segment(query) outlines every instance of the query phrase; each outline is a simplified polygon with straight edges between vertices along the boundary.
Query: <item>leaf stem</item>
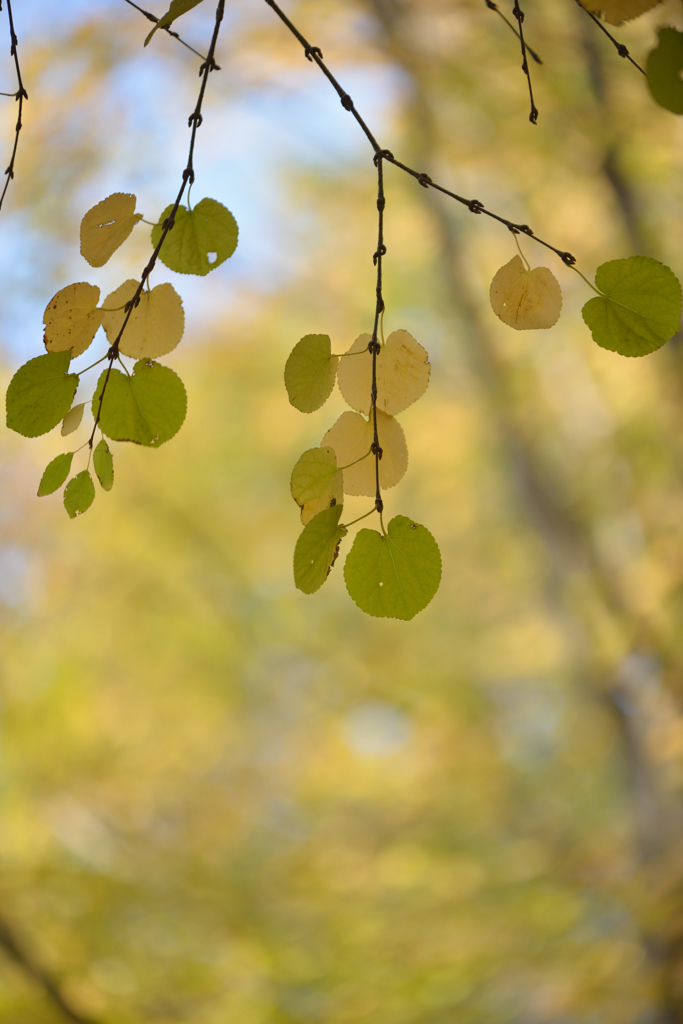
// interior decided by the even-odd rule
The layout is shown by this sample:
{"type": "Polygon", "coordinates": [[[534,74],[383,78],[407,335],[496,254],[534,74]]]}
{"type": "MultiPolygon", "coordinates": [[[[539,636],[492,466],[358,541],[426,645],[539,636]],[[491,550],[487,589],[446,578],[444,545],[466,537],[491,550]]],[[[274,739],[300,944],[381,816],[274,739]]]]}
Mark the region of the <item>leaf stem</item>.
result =
{"type": "Polygon", "coordinates": [[[373,449],[369,449],[367,453],[351,463],[347,465],[342,467],[338,467],[338,471],[343,471],[360,462],[367,458],[371,453],[373,449]]]}
{"type": "Polygon", "coordinates": [[[368,517],[373,514],[378,510],[374,506],[370,511],[346,524],[342,524],[344,529],[348,529],[352,525],[368,517]]]}
{"type": "Polygon", "coordinates": [[[573,270],[581,277],[598,296],[604,297],[604,293],[600,292],[585,276],[575,265],[570,268],[573,270]]]}

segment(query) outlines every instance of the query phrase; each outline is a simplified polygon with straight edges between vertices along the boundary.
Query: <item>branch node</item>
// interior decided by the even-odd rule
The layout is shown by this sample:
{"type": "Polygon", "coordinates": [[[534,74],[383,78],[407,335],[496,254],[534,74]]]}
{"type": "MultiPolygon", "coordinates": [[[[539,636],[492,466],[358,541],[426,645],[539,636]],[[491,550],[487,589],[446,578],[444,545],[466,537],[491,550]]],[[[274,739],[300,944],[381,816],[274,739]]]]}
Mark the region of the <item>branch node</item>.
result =
{"type": "Polygon", "coordinates": [[[374,253],[373,258],[373,264],[377,265],[378,261],[382,256],[386,255],[387,251],[386,245],[382,244],[378,250],[374,253]]]}
{"type": "Polygon", "coordinates": [[[323,55],[322,51],[319,47],[315,46],[307,46],[304,50],[305,56],[309,61],[313,61],[316,56],[321,60],[323,59],[323,55]]]}
{"type": "Polygon", "coordinates": [[[352,111],[354,107],[353,101],[350,95],[343,93],[340,98],[341,103],[344,108],[348,111],[352,111]]]}
{"type": "Polygon", "coordinates": [[[466,204],[471,212],[477,214],[481,214],[484,209],[484,205],[479,200],[473,199],[466,204]]]}
{"type": "Polygon", "coordinates": [[[371,446],[371,451],[380,461],[383,455],[383,450],[378,442],[373,442],[371,446]]]}
{"type": "Polygon", "coordinates": [[[427,174],[423,172],[418,175],[417,180],[422,187],[427,188],[433,183],[431,177],[427,174]]]}
{"type": "Polygon", "coordinates": [[[382,513],[384,509],[384,505],[381,497],[376,497],[375,502],[375,508],[377,512],[382,513]]]}

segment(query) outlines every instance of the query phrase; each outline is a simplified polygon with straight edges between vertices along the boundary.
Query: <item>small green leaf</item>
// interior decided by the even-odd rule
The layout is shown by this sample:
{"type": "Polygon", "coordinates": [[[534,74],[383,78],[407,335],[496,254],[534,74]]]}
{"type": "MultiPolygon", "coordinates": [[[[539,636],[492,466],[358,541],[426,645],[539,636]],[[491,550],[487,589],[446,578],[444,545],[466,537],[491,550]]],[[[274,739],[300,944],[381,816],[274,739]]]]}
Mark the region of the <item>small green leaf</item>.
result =
{"type": "Polygon", "coordinates": [[[75,518],[87,510],[93,503],[95,496],[95,487],[88,470],[83,470],[68,482],[64,494],[64,506],[71,519],[75,518]]]}
{"type": "MultiPolygon", "coordinates": [[[[179,273],[205,276],[221,264],[235,252],[238,240],[238,227],[232,214],[221,203],[209,198],[204,198],[189,212],[182,204],[176,212],[173,227],[166,236],[159,254],[161,261],[170,269],[179,273]]],[[[162,236],[164,222],[174,209],[172,204],[161,213],[160,223],[152,228],[151,237],[155,249],[162,236]]]]}
{"type": "Polygon", "coordinates": [[[331,356],[331,341],[328,335],[307,335],[298,342],[288,358],[285,368],[285,384],[291,404],[301,412],[312,413],[322,406],[328,399],[334,386],[339,358],[331,356]]]}
{"type": "Polygon", "coordinates": [[[342,473],[337,467],[336,457],[333,449],[329,447],[308,449],[302,456],[293,470],[291,480],[291,494],[301,509],[301,521],[306,524],[321,511],[343,502],[343,482],[342,473]]]}
{"type": "Polygon", "coordinates": [[[57,490],[65,481],[70,471],[74,452],[59,455],[49,463],[44,472],[39,485],[38,492],[38,496],[45,496],[50,494],[57,490]]]}
{"type": "Polygon", "coordinates": [[[79,380],[77,374],[68,374],[71,354],[69,350],[49,353],[30,360],[16,372],[9,385],[6,396],[7,426],[26,437],[35,437],[48,432],[56,426],[70,410],[79,380]]]}
{"type": "Polygon", "coordinates": [[[683,34],[675,29],[668,27],[659,29],[659,44],[648,56],[646,67],[649,88],[654,99],[660,106],[677,114],[683,114],[683,82],[679,74],[683,68],[683,34]]]}
{"type": "Polygon", "coordinates": [[[337,505],[319,513],[306,525],[297,542],[294,555],[294,574],[296,587],[307,594],[312,594],[323,585],[337,557],[341,539],[346,535],[347,530],[338,524],[344,506],[337,505]]]}
{"type": "Polygon", "coordinates": [[[606,349],[615,351],[625,356],[641,356],[657,350],[680,330],[682,295],[680,283],[672,271],[656,260],[641,255],[626,259],[616,260],[601,265],[596,272],[596,286],[604,294],[590,300],[584,305],[582,313],[596,343],[606,349]]]}
{"type": "Polygon", "coordinates": [[[144,46],[147,46],[153,36],[158,29],[168,27],[175,20],[182,15],[199,4],[203,0],[171,0],[169,10],[161,17],[145,39],[144,46]]]}
{"type": "MultiPolygon", "coordinates": [[[[132,377],[115,369],[111,370],[102,402],[99,424],[104,434],[115,441],[129,441],[151,447],[157,447],[175,435],[181,427],[186,415],[187,399],[184,386],[177,374],[169,368],[151,360],[140,360],[135,364],[132,377]]],[[[100,377],[93,401],[93,414],[97,416],[102,391],[107,375],[106,369],[100,377]]]]}
{"type": "Polygon", "coordinates": [[[360,529],[345,562],[344,575],[349,594],[361,609],[371,615],[409,620],[428,605],[437,591],[441,576],[441,557],[436,541],[426,528],[403,516],[397,516],[389,524],[386,537],[374,530],[360,529]]]}
{"type": "Polygon", "coordinates": [[[94,451],[93,456],[93,464],[95,472],[102,488],[106,491],[111,490],[114,480],[113,459],[112,454],[105,440],[101,439],[94,451]]]}

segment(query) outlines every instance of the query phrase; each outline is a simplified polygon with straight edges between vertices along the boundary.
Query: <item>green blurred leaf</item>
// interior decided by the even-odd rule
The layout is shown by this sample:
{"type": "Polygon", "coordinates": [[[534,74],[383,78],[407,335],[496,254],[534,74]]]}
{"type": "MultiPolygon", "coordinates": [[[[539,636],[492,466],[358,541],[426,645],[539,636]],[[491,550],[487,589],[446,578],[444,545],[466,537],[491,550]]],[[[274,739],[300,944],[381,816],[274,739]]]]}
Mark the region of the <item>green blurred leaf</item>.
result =
{"type": "Polygon", "coordinates": [[[441,576],[441,557],[437,543],[426,528],[403,516],[397,516],[390,522],[386,538],[375,530],[363,529],[358,532],[345,563],[344,574],[349,594],[361,609],[371,615],[409,620],[428,605],[438,589],[441,576]]]}
{"type": "Polygon", "coordinates": [[[61,436],[67,436],[78,428],[82,421],[85,407],[84,402],[73,406],[63,419],[61,430],[61,436]]]}
{"type": "Polygon", "coordinates": [[[95,487],[88,470],[83,470],[67,484],[64,494],[64,506],[71,519],[75,518],[87,510],[93,503],[95,496],[95,487]]]}
{"type": "MultiPolygon", "coordinates": [[[[189,212],[182,204],[175,213],[174,225],[165,238],[159,257],[168,268],[179,273],[205,276],[221,264],[235,252],[238,240],[238,227],[232,214],[221,203],[209,198],[204,198],[189,212]]],[[[161,238],[163,224],[174,208],[172,203],[161,214],[160,223],[152,228],[151,239],[155,249],[161,238]]]]}
{"type": "Polygon", "coordinates": [[[294,574],[296,586],[306,594],[312,594],[323,585],[337,557],[340,541],[348,531],[338,523],[343,509],[343,505],[337,505],[319,513],[306,525],[297,542],[294,555],[294,574]]]}
{"type": "Polygon", "coordinates": [[[328,335],[307,335],[298,342],[288,358],[285,368],[285,384],[291,404],[301,412],[312,413],[322,406],[328,399],[334,386],[339,358],[331,356],[331,341],[328,335]]]}
{"type": "Polygon", "coordinates": [[[144,41],[144,46],[147,46],[156,31],[160,28],[164,28],[171,25],[176,19],[202,2],[202,0],[172,0],[168,10],[159,20],[144,41]]]}
{"type": "Polygon", "coordinates": [[[680,329],[682,298],[680,283],[672,271],[656,260],[641,255],[625,259],[611,261],[600,266],[596,273],[596,286],[604,294],[588,301],[583,308],[583,317],[598,345],[626,356],[642,356],[658,349],[680,329]]]}
{"type": "Polygon", "coordinates": [[[111,490],[114,480],[113,457],[105,439],[101,439],[94,451],[93,456],[93,464],[95,472],[102,488],[106,491],[111,490]]]}
{"type": "MultiPolygon", "coordinates": [[[[135,364],[132,377],[112,368],[104,395],[99,423],[103,433],[115,441],[129,441],[151,447],[157,447],[176,435],[186,416],[187,400],[184,384],[173,370],[156,362],[141,360],[135,364]]],[[[102,372],[93,401],[93,412],[96,417],[107,371],[102,372]]]]}
{"type": "Polygon", "coordinates": [[[67,374],[71,358],[70,350],[45,354],[30,360],[16,372],[9,385],[6,396],[7,426],[26,437],[36,437],[53,429],[70,410],[79,380],[78,374],[67,374]]]}
{"type": "Polygon", "coordinates": [[[304,453],[294,468],[291,479],[291,494],[301,509],[301,521],[306,524],[321,511],[343,502],[343,481],[342,472],[338,470],[336,457],[333,449],[329,447],[312,448],[304,453]]]}
{"type": "Polygon", "coordinates": [[[50,494],[57,490],[65,481],[70,471],[74,452],[59,455],[49,463],[44,472],[41,479],[38,490],[38,496],[45,496],[50,494]]]}
{"type": "Polygon", "coordinates": [[[653,98],[662,107],[677,114],[683,114],[683,82],[679,74],[683,68],[683,34],[673,27],[660,28],[658,35],[659,39],[658,46],[648,54],[646,67],[648,83],[653,98]]]}

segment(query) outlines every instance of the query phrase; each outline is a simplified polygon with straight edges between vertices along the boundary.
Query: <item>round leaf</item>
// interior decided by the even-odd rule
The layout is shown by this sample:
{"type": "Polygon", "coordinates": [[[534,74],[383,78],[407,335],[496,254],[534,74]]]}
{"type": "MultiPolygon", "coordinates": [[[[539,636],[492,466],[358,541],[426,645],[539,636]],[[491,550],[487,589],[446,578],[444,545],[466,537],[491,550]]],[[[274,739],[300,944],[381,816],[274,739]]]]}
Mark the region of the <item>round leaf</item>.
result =
{"type": "Polygon", "coordinates": [[[48,351],[71,351],[72,358],[79,356],[89,347],[102,321],[102,313],[97,307],[100,296],[100,288],[86,283],[76,283],[61,289],[50,301],[44,312],[43,321],[45,326],[44,343],[48,351]]]}
{"type": "Polygon", "coordinates": [[[291,494],[301,509],[301,522],[306,524],[321,511],[343,502],[342,472],[338,470],[335,454],[331,447],[309,449],[302,456],[293,470],[291,480],[291,494]]]}
{"type": "Polygon", "coordinates": [[[654,99],[662,107],[677,114],[683,114],[683,82],[680,76],[683,65],[683,33],[669,27],[660,29],[658,35],[659,39],[658,46],[649,53],[646,67],[649,88],[654,99]]]}
{"type": "MultiPolygon", "coordinates": [[[[238,239],[238,228],[231,211],[215,200],[205,197],[189,212],[182,204],[176,212],[173,227],[166,236],[158,258],[169,268],[179,273],[204,276],[221,264],[235,252],[238,239]]],[[[151,239],[155,249],[162,236],[164,221],[169,217],[173,209],[172,203],[161,213],[160,224],[152,228],[151,239]]]]}
{"type": "Polygon", "coordinates": [[[402,516],[396,516],[389,524],[386,538],[375,530],[363,529],[359,531],[345,562],[344,575],[349,594],[361,609],[371,615],[409,620],[428,605],[439,587],[442,564],[438,545],[427,529],[402,516]]]}
{"type": "MultiPolygon", "coordinates": [[[[368,420],[356,412],[345,412],[325,435],[321,445],[331,447],[336,455],[337,463],[343,470],[343,488],[345,493],[355,495],[376,496],[375,457],[369,452],[374,436],[372,417],[368,420]]],[[[404,432],[396,419],[378,411],[377,418],[379,443],[384,453],[379,462],[379,479],[382,490],[390,488],[400,481],[408,468],[408,452],[404,432]]]]}
{"type": "Polygon", "coordinates": [[[100,267],[104,265],[130,234],[136,223],[142,218],[142,214],[135,214],[136,196],[131,194],[114,193],[90,209],[83,218],[80,231],[80,252],[91,266],[100,267]]]}
{"type": "Polygon", "coordinates": [[[111,490],[114,480],[113,459],[112,454],[105,440],[101,439],[94,451],[93,456],[93,466],[101,486],[106,491],[111,490]]]}
{"type": "Polygon", "coordinates": [[[291,404],[301,412],[312,413],[322,406],[327,400],[332,392],[339,360],[331,355],[331,341],[328,335],[307,335],[298,342],[288,358],[285,368],[285,384],[291,404]]]}
{"type": "Polygon", "coordinates": [[[346,535],[347,530],[338,524],[344,506],[337,505],[319,513],[306,525],[297,542],[294,555],[294,574],[296,587],[306,594],[311,594],[318,590],[326,580],[337,557],[341,539],[346,535]]]}
{"type": "Polygon", "coordinates": [[[518,330],[547,329],[553,326],[559,318],[562,307],[562,295],[560,286],[553,274],[548,269],[543,267],[527,270],[520,256],[517,255],[496,273],[490,288],[490,299],[493,310],[504,323],[518,330]]]}
{"type": "MultiPolygon", "coordinates": [[[[112,368],[104,393],[99,424],[103,433],[114,440],[132,442],[151,447],[157,447],[175,435],[185,419],[187,403],[186,392],[181,380],[171,369],[153,361],[140,361],[135,364],[132,377],[112,368]]],[[[106,369],[100,377],[93,401],[93,412],[96,417],[107,374],[106,369]]]]}
{"type": "Polygon", "coordinates": [[[600,266],[596,273],[596,286],[603,294],[588,301],[583,307],[582,314],[595,342],[602,347],[627,356],[642,356],[659,348],[680,329],[682,294],[679,281],[669,268],[649,257],[635,256],[627,259],[611,261],[600,266]]]}
{"type": "Polygon", "coordinates": [[[74,452],[59,455],[49,463],[44,472],[39,485],[38,492],[38,496],[45,496],[50,494],[57,490],[65,481],[70,471],[74,452]]]}
{"type": "MultiPolygon", "coordinates": [[[[184,313],[181,298],[170,283],[157,284],[151,291],[142,291],[138,306],[133,309],[119,344],[119,350],[122,354],[138,359],[159,357],[172,351],[181,341],[184,330],[184,313]]],[[[126,315],[123,307],[135,296],[139,282],[130,278],[104,300],[103,325],[110,345],[114,343],[120,331],[126,315]]]]}
{"type": "Polygon", "coordinates": [[[87,510],[93,503],[95,496],[95,487],[89,472],[84,470],[71,479],[65,488],[64,497],[64,506],[71,519],[75,518],[87,510]]]}
{"type": "Polygon", "coordinates": [[[606,21],[613,25],[619,25],[635,18],[657,6],[663,0],[583,0],[583,6],[592,13],[602,13],[606,21]]]}
{"type": "MultiPolygon", "coordinates": [[[[429,383],[431,369],[426,351],[406,330],[397,330],[389,336],[377,357],[376,375],[377,383],[377,408],[390,415],[396,415],[418,400],[426,390],[429,383]]],[[[367,415],[371,407],[372,371],[372,355],[367,349],[372,336],[364,333],[354,343],[340,362],[337,372],[339,387],[344,399],[354,409],[367,415]]]]}
{"type": "Polygon", "coordinates": [[[60,351],[36,357],[20,367],[10,382],[6,396],[7,426],[25,436],[34,437],[45,433],[54,428],[64,417],[71,407],[79,379],[78,375],[67,373],[71,357],[70,351],[60,351]]]}

